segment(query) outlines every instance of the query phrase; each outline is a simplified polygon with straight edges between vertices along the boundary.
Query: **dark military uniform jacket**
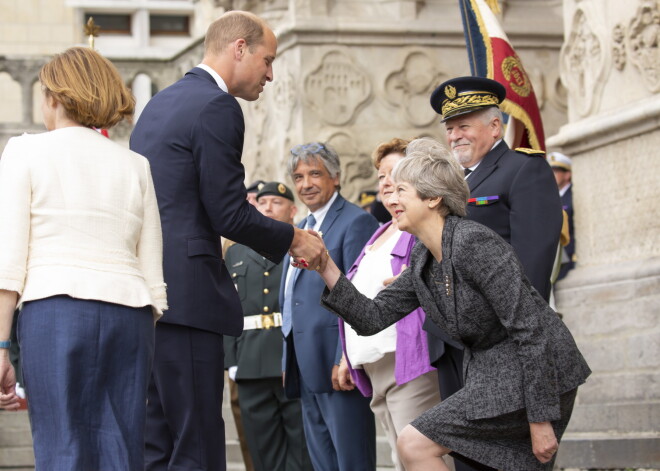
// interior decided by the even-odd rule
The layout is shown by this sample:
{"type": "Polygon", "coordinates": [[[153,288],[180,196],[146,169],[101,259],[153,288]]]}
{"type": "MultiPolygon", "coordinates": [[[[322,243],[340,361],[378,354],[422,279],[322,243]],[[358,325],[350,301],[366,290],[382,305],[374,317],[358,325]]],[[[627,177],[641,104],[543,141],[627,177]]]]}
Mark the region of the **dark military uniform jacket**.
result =
{"type": "Polygon", "coordinates": [[[479,165],[467,178],[470,191],[470,198],[467,209],[467,218],[478,222],[492,229],[511,245],[524,268],[526,276],[544,299],[548,300],[551,288],[550,280],[556,255],[563,218],[561,211],[561,204],[553,173],[543,154],[527,154],[510,150],[506,143],[502,141],[484,157],[479,165]]]}
{"type": "MultiPolygon", "coordinates": [[[[278,298],[283,263],[275,264],[244,245],[235,244],[227,249],[225,260],[227,268],[238,292],[243,310],[244,316],[268,314],[280,312],[278,298]]],[[[268,329],[244,330],[240,337],[224,337],[225,355],[225,367],[238,366],[236,380],[281,377],[281,362],[283,345],[281,327],[275,327],[268,329]]]]}

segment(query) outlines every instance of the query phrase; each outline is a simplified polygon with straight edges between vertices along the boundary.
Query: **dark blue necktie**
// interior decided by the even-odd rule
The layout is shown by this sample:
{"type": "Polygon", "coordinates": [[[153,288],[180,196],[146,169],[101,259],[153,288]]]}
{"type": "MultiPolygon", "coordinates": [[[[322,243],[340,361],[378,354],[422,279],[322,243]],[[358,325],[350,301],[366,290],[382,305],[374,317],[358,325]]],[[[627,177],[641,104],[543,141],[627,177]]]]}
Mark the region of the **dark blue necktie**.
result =
{"type": "MultiPolygon", "coordinates": [[[[282,311],[282,330],[284,337],[288,336],[292,329],[292,306],[293,288],[296,280],[300,272],[300,269],[295,269],[289,277],[285,286],[284,303],[282,311]]],[[[313,229],[316,224],[316,220],[312,214],[307,217],[306,229],[313,229]]]]}

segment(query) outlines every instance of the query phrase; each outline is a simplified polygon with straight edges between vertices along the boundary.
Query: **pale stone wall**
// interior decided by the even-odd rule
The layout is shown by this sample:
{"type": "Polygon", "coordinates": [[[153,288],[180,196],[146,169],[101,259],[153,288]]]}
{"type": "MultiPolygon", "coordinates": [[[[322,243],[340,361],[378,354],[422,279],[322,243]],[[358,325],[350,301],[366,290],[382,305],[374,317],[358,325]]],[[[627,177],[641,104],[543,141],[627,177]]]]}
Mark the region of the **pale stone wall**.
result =
{"type": "Polygon", "coordinates": [[[45,2],[41,0],[0,0],[0,54],[9,55],[49,55],[60,51],[72,45],[78,39],[74,28],[73,9],[65,5],[65,0],[49,0],[45,2]]]}
{"type": "Polygon", "coordinates": [[[564,0],[565,43],[560,54],[561,77],[568,91],[569,122],[548,142],[573,158],[573,191],[578,266],[556,288],[557,305],[593,371],[592,377],[580,388],[573,418],[559,452],[559,465],[578,468],[660,468],[660,346],[660,208],[653,202],[660,201],[660,161],[657,156],[660,145],[660,10],[657,1],[637,0],[622,2],[614,0],[564,0]]]}
{"type": "Polygon", "coordinates": [[[657,153],[660,148],[660,129],[649,133],[613,143],[581,154],[574,161],[574,196],[579,214],[576,219],[576,232],[581,235],[579,247],[579,262],[582,267],[604,264],[613,264],[635,260],[641,261],[660,256],[660,205],[646,203],[659,199],[658,180],[660,173],[660,160],[657,153]]]}

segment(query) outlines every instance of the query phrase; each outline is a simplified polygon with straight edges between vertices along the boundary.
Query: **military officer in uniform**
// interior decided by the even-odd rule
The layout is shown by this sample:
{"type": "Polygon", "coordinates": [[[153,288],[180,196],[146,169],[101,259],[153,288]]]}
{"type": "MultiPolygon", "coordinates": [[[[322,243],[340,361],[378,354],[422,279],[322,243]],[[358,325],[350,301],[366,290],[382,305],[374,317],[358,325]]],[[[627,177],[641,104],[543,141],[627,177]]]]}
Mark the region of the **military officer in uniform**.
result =
{"type": "MultiPolygon", "coordinates": [[[[281,326],[282,320],[278,302],[282,265],[273,263],[246,246],[235,244],[228,248],[225,257],[226,263],[239,295],[244,313],[244,331],[239,338],[225,336],[225,365],[231,378],[236,381],[243,425],[249,450],[256,471],[285,471],[312,470],[305,442],[300,401],[285,398],[282,382],[281,360],[283,347],[281,326]]],[[[292,224],[296,210],[293,193],[283,183],[270,182],[262,185],[256,196],[256,205],[261,213],[274,219],[292,224]]]]}
{"type": "MultiPolygon", "coordinates": [[[[562,209],[553,173],[545,159],[543,152],[526,149],[511,150],[503,139],[504,130],[502,114],[498,106],[506,97],[506,88],[496,81],[479,77],[459,77],[444,82],[431,95],[431,106],[442,118],[446,130],[447,140],[455,157],[462,166],[470,191],[466,217],[489,227],[512,245],[531,284],[548,301],[551,290],[551,277],[562,225],[562,209]]],[[[443,400],[463,387],[462,364],[462,346],[448,336],[427,318],[423,328],[428,332],[430,362],[438,369],[441,395],[443,400]]],[[[458,456],[456,471],[488,468],[458,456]]]]}

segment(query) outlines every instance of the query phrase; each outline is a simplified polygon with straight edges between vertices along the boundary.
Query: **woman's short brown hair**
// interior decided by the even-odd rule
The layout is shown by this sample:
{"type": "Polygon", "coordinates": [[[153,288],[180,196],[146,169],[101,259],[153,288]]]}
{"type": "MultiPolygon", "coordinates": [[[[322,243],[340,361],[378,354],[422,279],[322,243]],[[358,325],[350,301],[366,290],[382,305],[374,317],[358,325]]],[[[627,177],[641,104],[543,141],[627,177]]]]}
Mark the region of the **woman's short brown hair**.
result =
{"type": "Polygon", "coordinates": [[[389,141],[384,142],[378,145],[376,149],[372,152],[372,160],[374,165],[376,169],[379,169],[381,161],[388,155],[395,153],[405,156],[407,145],[411,142],[408,140],[398,138],[394,138],[389,141]]]}
{"type": "Polygon", "coordinates": [[[118,71],[112,63],[91,48],[73,47],[56,56],[41,68],[39,78],[46,96],[51,96],[64,107],[67,117],[84,126],[108,129],[124,119],[131,119],[135,108],[135,99],[124,83],[118,71]]]}
{"type": "Polygon", "coordinates": [[[442,216],[452,215],[465,216],[467,201],[469,197],[469,189],[464,177],[464,173],[459,164],[448,149],[439,142],[429,138],[422,138],[411,141],[407,147],[406,157],[398,162],[393,171],[393,179],[397,182],[401,181],[406,182],[413,186],[421,199],[441,197],[442,201],[439,210],[442,216]]]}

